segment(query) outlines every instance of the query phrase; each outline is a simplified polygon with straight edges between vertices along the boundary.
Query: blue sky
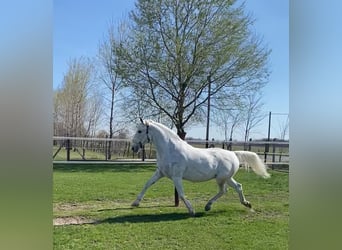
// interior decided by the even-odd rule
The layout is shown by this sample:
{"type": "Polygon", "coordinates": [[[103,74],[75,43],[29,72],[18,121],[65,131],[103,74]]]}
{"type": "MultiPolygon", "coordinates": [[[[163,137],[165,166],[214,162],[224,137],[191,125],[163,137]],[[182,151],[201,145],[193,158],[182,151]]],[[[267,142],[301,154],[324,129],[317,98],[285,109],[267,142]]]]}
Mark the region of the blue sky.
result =
{"type": "MultiPolygon", "coordinates": [[[[81,56],[92,57],[96,55],[99,42],[105,34],[108,27],[108,23],[112,18],[116,23],[128,15],[127,14],[134,6],[135,1],[131,0],[120,1],[106,0],[97,1],[69,0],[59,0],[54,2],[53,16],[54,21],[53,36],[53,84],[54,88],[61,84],[64,75],[67,69],[67,62],[72,58],[76,58],[81,56]]],[[[272,51],[269,60],[271,75],[268,83],[264,90],[264,96],[263,100],[265,113],[271,111],[274,113],[289,113],[289,24],[288,1],[280,1],[260,0],[256,1],[250,0],[246,2],[246,10],[254,17],[255,21],[254,29],[257,34],[262,37],[264,42],[272,51]]],[[[280,115],[274,115],[272,121],[271,137],[277,137],[279,133],[279,123],[283,123],[286,116],[280,115]]],[[[205,132],[205,126],[197,125],[188,129],[188,136],[204,138],[205,132]]],[[[268,122],[266,118],[250,137],[255,138],[265,137],[267,134],[267,126],[268,122]]],[[[219,139],[224,137],[221,131],[215,127],[211,127],[210,132],[210,138],[214,138],[219,139]]]]}

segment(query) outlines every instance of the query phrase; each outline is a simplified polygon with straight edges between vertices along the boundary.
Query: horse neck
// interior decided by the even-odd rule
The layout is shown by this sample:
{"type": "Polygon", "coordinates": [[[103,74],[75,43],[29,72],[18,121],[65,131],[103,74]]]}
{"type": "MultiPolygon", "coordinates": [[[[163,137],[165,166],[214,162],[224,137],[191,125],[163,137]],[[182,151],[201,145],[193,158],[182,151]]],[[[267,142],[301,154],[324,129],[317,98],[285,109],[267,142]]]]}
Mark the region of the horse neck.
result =
{"type": "Polygon", "coordinates": [[[172,133],[165,128],[156,124],[152,124],[154,125],[150,125],[151,130],[152,141],[155,146],[158,153],[159,154],[166,153],[169,149],[170,143],[175,145],[178,140],[177,141],[177,137],[175,138],[174,139],[172,133]]]}

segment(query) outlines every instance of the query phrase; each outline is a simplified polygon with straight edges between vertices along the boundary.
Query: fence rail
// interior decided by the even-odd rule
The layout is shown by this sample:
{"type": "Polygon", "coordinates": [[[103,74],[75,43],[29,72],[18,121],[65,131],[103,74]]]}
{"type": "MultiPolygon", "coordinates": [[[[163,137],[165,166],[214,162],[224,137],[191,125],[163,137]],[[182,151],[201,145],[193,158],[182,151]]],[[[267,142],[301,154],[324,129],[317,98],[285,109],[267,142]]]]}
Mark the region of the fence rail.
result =
{"type": "MultiPolygon", "coordinates": [[[[140,159],[143,161],[146,159],[156,159],[156,152],[154,146],[146,143],[144,150],[136,154],[131,151],[131,141],[126,139],[93,138],[83,137],[69,137],[53,136],[53,159],[56,161],[64,160],[69,161],[76,160],[91,161],[112,161],[126,159],[140,159]]],[[[185,140],[192,146],[200,148],[205,148],[207,142],[210,147],[218,147],[230,150],[246,150],[256,152],[265,163],[273,168],[286,167],[288,168],[289,162],[289,142],[276,140],[266,141],[250,141],[246,142],[236,141],[215,141],[195,140],[185,140]]]]}

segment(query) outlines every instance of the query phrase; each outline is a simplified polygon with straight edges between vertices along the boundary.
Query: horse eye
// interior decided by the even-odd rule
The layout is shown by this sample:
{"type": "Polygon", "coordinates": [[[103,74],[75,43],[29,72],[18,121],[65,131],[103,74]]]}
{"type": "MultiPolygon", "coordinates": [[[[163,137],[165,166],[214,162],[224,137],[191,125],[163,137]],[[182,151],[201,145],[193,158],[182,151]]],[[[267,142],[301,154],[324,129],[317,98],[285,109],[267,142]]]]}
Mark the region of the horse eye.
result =
{"type": "Polygon", "coordinates": [[[136,132],[140,133],[143,131],[139,130],[136,132]]]}

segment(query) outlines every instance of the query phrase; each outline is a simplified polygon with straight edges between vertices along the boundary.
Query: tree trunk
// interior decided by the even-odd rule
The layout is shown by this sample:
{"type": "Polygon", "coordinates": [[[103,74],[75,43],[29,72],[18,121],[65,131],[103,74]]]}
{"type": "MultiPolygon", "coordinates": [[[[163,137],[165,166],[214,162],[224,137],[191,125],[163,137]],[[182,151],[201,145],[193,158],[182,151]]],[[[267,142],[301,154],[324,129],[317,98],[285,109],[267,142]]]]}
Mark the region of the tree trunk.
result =
{"type": "MultiPolygon", "coordinates": [[[[181,129],[177,129],[177,135],[183,140],[185,140],[186,135],[186,131],[185,133],[184,129],[183,129],[179,128],[181,129]]],[[[179,196],[177,191],[175,187],[174,191],[175,201],[175,207],[178,207],[179,205],[179,196]]]]}
{"type": "Polygon", "coordinates": [[[177,130],[177,135],[183,140],[185,140],[186,134],[186,133],[182,128],[181,130],[177,130]]]}
{"type": "Polygon", "coordinates": [[[113,138],[113,121],[114,105],[114,99],[115,95],[114,92],[114,88],[112,89],[111,102],[110,118],[110,122],[109,126],[110,131],[109,136],[110,140],[108,144],[108,158],[110,161],[111,157],[112,143],[111,139],[113,138]]]}

